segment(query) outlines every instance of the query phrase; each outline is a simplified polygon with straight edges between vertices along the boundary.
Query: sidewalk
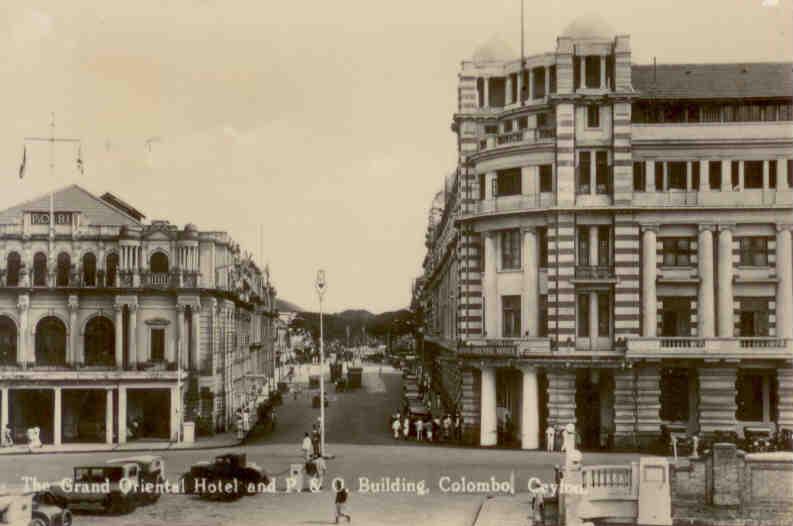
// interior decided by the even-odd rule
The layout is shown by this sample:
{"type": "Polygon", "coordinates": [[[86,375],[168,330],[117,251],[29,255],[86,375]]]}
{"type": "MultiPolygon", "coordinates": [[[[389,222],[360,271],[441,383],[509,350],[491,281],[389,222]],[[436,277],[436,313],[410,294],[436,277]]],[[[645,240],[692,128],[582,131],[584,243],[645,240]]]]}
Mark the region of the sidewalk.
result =
{"type": "Polygon", "coordinates": [[[527,494],[512,496],[500,496],[488,498],[481,507],[477,516],[474,526],[526,526],[528,522],[529,509],[528,496],[527,494]]]}
{"type": "Polygon", "coordinates": [[[237,438],[236,433],[230,432],[201,438],[192,443],[161,441],[154,440],[150,441],[142,440],[131,441],[124,444],[87,443],[76,444],[46,445],[32,450],[26,445],[17,445],[9,447],[0,448],[0,455],[15,455],[65,453],[85,453],[114,451],[125,452],[159,451],[174,450],[196,450],[233,447],[240,445],[241,441],[237,438]]]}

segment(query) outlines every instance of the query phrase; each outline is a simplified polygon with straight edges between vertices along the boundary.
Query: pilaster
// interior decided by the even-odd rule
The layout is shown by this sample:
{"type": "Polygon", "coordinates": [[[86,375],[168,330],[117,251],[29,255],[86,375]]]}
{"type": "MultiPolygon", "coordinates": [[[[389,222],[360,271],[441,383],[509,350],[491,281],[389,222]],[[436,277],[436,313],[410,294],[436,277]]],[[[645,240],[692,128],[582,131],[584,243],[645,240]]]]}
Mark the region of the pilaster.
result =
{"type": "Polygon", "coordinates": [[[557,427],[564,426],[569,423],[575,424],[576,420],[576,377],[575,370],[556,370],[552,369],[547,371],[548,385],[548,424],[557,427]]]}
{"type": "Polygon", "coordinates": [[[709,436],[717,431],[727,432],[736,431],[736,387],[737,367],[702,367],[698,369],[699,381],[699,423],[701,432],[709,436]]]}

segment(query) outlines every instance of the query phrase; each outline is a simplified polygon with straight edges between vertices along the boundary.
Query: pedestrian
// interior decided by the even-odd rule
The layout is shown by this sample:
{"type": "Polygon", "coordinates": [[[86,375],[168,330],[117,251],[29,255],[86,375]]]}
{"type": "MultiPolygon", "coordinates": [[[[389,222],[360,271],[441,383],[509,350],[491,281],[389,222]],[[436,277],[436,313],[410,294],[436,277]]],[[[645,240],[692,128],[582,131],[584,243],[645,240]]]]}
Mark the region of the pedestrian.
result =
{"type": "Polygon", "coordinates": [[[306,463],[310,459],[312,448],[312,442],[308,432],[306,432],[303,440],[301,448],[303,452],[306,463]]]}
{"type": "Polygon", "coordinates": [[[334,480],[335,498],[335,523],[338,524],[340,518],[342,517],[346,518],[348,523],[351,522],[351,518],[349,514],[344,513],[348,495],[348,493],[341,480],[334,480]]]}
{"type": "Polygon", "coordinates": [[[2,431],[2,447],[9,447],[14,445],[13,436],[11,429],[7,426],[5,426],[2,431]]]}
{"type": "Polygon", "coordinates": [[[555,430],[553,426],[549,424],[546,430],[546,450],[553,453],[555,444],[555,430]]]}
{"type": "Polygon", "coordinates": [[[394,435],[394,439],[398,440],[399,438],[399,434],[401,427],[400,420],[398,416],[396,417],[398,418],[394,418],[392,422],[392,428],[394,435]]]}
{"type": "Polygon", "coordinates": [[[404,440],[408,440],[409,439],[410,429],[410,423],[411,425],[410,418],[406,416],[403,423],[403,430],[404,440]]]}
{"type": "Polygon", "coordinates": [[[433,425],[432,421],[429,417],[425,423],[424,422],[424,427],[426,430],[426,435],[428,443],[433,441],[433,425]]]}
{"type": "Polygon", "coordinates": [[[313,427],[311,438],[313,449],[313,454],[316,456],[322,455],[320,450],[321,446],[320,441],[321,443],[321,435],[320,431],[319,426],[315,423],[313,427]]]}
{"type": "Polygon", "coordinates": [[[444,441],[448,442],[451,437],[451,429],[452,421],[450,415],[446,414],[443,419],[443,431],[444,441]]]}
{"type": "Polygon", "coordinates": [[[314,462],[316,474],[318,481],[317,487],[322,488],[324,481],[324,477],[327,471],[327,466],[325,461],[322,456],[318,456],[314,458],[314,462]]]}
{"type": "Polygon", "coordinates": [[[423,422],[420,417],[415,420],[416,436],[418,441],[422,441],[423,427],[423,422]]]}

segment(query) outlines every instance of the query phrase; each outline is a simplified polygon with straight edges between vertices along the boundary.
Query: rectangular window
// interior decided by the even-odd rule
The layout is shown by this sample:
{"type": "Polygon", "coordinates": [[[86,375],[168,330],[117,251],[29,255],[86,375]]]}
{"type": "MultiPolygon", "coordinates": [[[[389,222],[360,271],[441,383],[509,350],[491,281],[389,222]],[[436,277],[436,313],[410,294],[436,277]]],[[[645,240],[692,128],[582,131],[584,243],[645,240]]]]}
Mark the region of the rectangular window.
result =
{"type": "Polygon", "coordinates": [[[662,240],[662,248],[663,265],[672,267],[691,266],[692,242],[690,238],[666,238],[662,240]]]}
{"type": "Polygon", "coordinates": [[[510,76],[511,80],[511,99],[510,99],[513,103],[518,102],[518,75],[519,74],[515,73],[510,76]]]}
{"type": "Polygon", "coordinates": [[[477,78],[477,85],[478,103],[478,107],[480,108],[484,107],[484,85],[485,79],[480,77],[481,78],[477,78]]]}
{"type": "Polygon", "coordinates": [[[529,91],[529,71],[525,70],[522,75],[523,76],[521,94],[521,101],[524,101],[528,99],[529,91]]]}
{"type": "Polygon", "coordinates": [[[539,248],[538,253],[539,251],[539,261],[538,263],[541,268],[545,268],[548,267],[548,242],[547,227],[537,227],[537,240],[539,248]]]}
{"type": "Polygon", "coordinates": [[[715,191],[721,191],[722,171],[722,165],[721,161],[709,161],[708,168],[708,174],[710,190],[715,191]]]}
{"type": "Polygon", "coordinates": [[[589,226],[583,226],[577,228],[578,234],[578,257],[577,264],[580,266],[587,266],[594,265],[594,262],[590,262],[589,226]]]}
{"type": "Polygon", "coordinates": [[[748,374],[741,372],[738,376],[736,384],[737,395],[736,400],[737,404],[736,419],[745,422],[758,422],[763,421],[764,417],[763,410],[763,376],[758,374],[748,374]]]}
{"type": "Polygon", "coordinates": [[[550,93],[556,93],[556,65],[551,65],[548,72],[549,76],[549,89],[550,93]]]}
{"type": "Polygon", "coordinates": [[[646,187],[646,166],[645,162],[641,161],[633,162],[633,188],[635,192],[644,192],[646,187]]]}
{"type": "Polygon", "coordinates": [[[539,165],[539,184],[541,193],[548,193],[553,191],[552,184],[552,165],[548,164],[544,165],[539,165]]]}
{"type": "Polygon", "coordinates": [[[538,337],[548,337],[548,312],[547,295],[540,295],[539,299],[538,308],[538,337]]]}
{"type": "Polygon", "coordinates": [[[534,76],[534,89],[533,93],[535,98],[543,98],[546,96],[545,89],[545,68],[543,67],[533,68],[534,76]]]}
{"type": "Polygon", "coordinates": [[[585,65],[586,87],[589,88],[600,88],[600,56],[596,55],[585,56],[585,65]]]}
{"type": "Polygon", "coordinates": [[[513,295],[509,296],[502,296],[502,302],[503,326],[502,337],[507,338],[517,338],[521,336],[521,297],[518,295],[513,295]]]}
{"type": "Polygon", "coordinates": [[[526,130],[528,127],[528,117],[524,116],[518,118],[518,129],[521,130],[526,130]]]}
{"type": "Polygon", "coordinates": [[[668,337],[687,337],[691,335],[691,326],[690,322],[691,314],[691,306],[689,298],[666,298],[662,300],[662,318],[661,335],[668,337]]]}
{"type": "Polygon", "coordinates": [[[700,190],[700,162],[696,160],[692,162],[691,166],[692,172],[692,189],[696,191],[696,190],[700,190]]]}
{"type": "Polygon", "coordinates": [[[674,422],[687,422],[689,419],[689,370],[684,368],[663,368],[661,374],[661,416],[662,420],[674,422]]]}
{"type": "Polygon", "coordinates": [[[501,242],[501,266],[502,270],[512,270],[521,268],[521,233],[519,229],[502,231],[500,236],[501,242]]]}
{"type": "Polygon", "coordinates": [[[577,190],[579,194],[586,194],[590,193],[591,169],[591,153],[588,151],[581,151],[579,154],[578,181],[577,190]]]}
{"type": "Polygon", "coordinates": [[[744,161],[744,189],[763,189],[763,161],[744,161]]]}
{"type": "Polygon", "coordinates": [[[590,336],[589,331],[589,294],[581,294],[577,296],[578,309],[577,324],[577,336],[587,338],[590,336]]]}
{"type": "Polygon", "coordinates": [[[598,309],[598,336],[603,337],[609,337],[611,324],[610,315],[611,317],[610,299],[608,293],[597,293],[598,309]]]}
{"type": "Polygon", "coordinates": [[[611,194],[611,185],[610,168],[608,164],[608,152],[604,151],[598,151],[596,154],[596,192],[599,194],[611,194]]]}
{"type": "Polygon", "coordinates": [[[740,252],[740,265],[745,266],[758,266],[763,267],[768,266],[768,240],[764,237],[743,237],[739,238],[740,252]]]}
{"type": "Polygon", "coordinates": [[[686,190],[686,162],[682,161],[674,161],[668,163],[669,189],[682,190],[686,190]]]}
{"type": "Polygon", "coordinates": [[[478,175],[479,185],[479,200],[485,200],[486,196],[486,174],[480,174],[478,175]]]}
{"type": "Polygon", "coordinates": [[[506,97],[506,93],[505,89],[506,85],[506,79],[503,77],[490,77],[490,87],[489,91],[490,105],[491,108],[503,108],[505,105],[506,97]]]}
{"type": "Polygon", "coordinates": [[[793,159],[788,159],[787,162],[787,183],[789,188],[793,188],[793,159]]]}
{"type": "Polygon", "coordinates": [[[150,360],[153,362],[162,362],[165,358],[165,329],[151,329],[150,336],[151,334],[151,356],[150,360]]]}
{"type": "Polygon", "coordinates": [[[597,231],[598,243],[598,259],[597,266],[609,266],[611,263],[611,248],[610,235],[611,229],[607,226],[599,226],[597,231]]]}
{"type": "Polygon", "coordinates": [[[656,191],[664,191],[663,176],[663,161],[656,161],[654,164],[654,171],[655,187],[656,191]]]}
{"type": "Polygon", "coordinates": [[[600,110],[599,106],[595,105],[588,105],[587,108],[587,128],[600,128],[600,110]]]}
{"type": "Polygon", "coordinates": [[[574,56],[573,62],[574,84],[574,89],[576,90],[581,88],[581,84],[582,80],[580,75],[581,69],[580,65],[581,63],[582,57],[578,56],[574,56]]]}
{"type": "Polygon", "coordinates": [[[506,133],[513,131],[513,121],[511,120],[507,120],[505,121],[504,121],[502,126],[503,128],[503,132],[506,133]]]}
{"type": "Polygon", "coordinates": [[[497,172],[496,184],[497,190],[497,196],[501,197],[502,196],[517,195],[521,194],[521,168],[510,168],[512,169],[501,170],[497,172]]]}
{"type": "Polygon", "coordinates": [[[739,336],[744,337],[764,337],[768,336],[770,331],[769,316],[769,308],[768,301],[763,299],[740,299],[740,317],[739,336]]]}
{"type": "Polygon", "coordinates": [[[537,127],[540,128],[544,128],[548,126],[548,118],[549,114],[544,112],[542,113],[537,113],[536,115],[537,123],[537,127]]]}
{"type": "Polygon", "coordinates": [[[773,189],[777,189],[777,160],[769,160],[769,188],[773,189]]]}

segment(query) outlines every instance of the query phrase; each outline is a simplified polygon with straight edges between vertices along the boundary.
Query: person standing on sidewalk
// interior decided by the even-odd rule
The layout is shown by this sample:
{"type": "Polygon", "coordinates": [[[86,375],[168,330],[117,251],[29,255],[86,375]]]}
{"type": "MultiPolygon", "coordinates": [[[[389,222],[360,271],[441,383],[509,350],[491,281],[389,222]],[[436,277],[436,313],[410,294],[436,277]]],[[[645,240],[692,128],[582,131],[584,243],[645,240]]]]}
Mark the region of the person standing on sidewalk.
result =
{"type": "Polygon", "coordinates": [[[313,453],[316,457],[321,455],[320,448],[321,437],[319,428],[318,424],[314,423],[311,438],[313,449],[313,453]]]}
{"type": "Polygon", "coordinates": [[[306,432],[303,440],[301,448],[303,452],[304,456],[306,462],[308,462],[310,458],[312,449],[312,442],[308,432],[306,432]]]}
{"type": "Polygon", "coordinates": [[[418,441],[422,441],[423,429],[423,422],[421,418],[420,417],[415,420],[416,436],[418,441]]]}
{"type": "Polygon", "coordinates": [[[393,419],[392,425],[392,429],[394,434],[394,439],[398,440],[399,438],[399,433],[401,429],[401,425],[399,417],[393,419]]]}
{"type": "Polygon", "coordinates": [[[338,524],[340,518],[342,517],[346,518],[348,523],[351,522],[351,516],[344,513],[348,495],[347,489],[343,487],[343,483],[339,480],[334,481],[335,497],[335,523],[338,524]]]}

